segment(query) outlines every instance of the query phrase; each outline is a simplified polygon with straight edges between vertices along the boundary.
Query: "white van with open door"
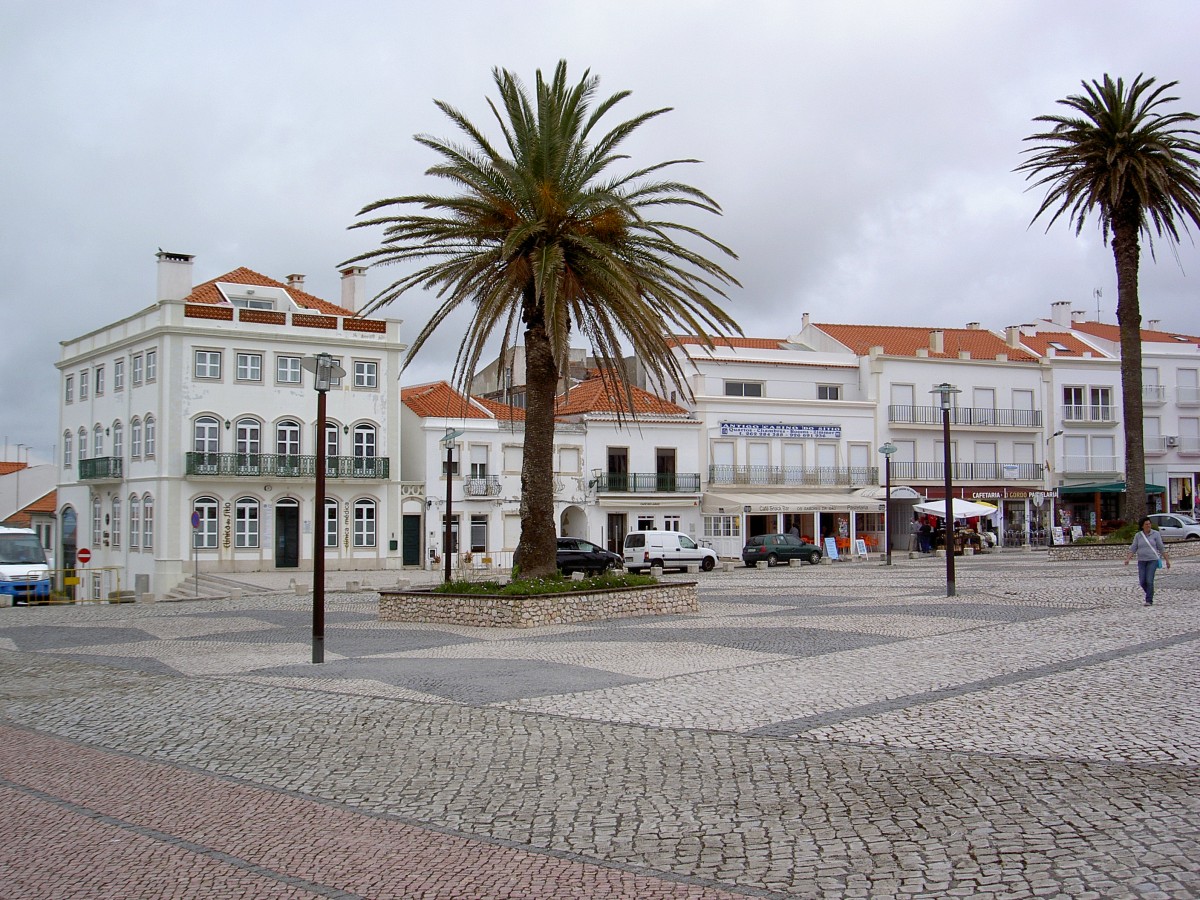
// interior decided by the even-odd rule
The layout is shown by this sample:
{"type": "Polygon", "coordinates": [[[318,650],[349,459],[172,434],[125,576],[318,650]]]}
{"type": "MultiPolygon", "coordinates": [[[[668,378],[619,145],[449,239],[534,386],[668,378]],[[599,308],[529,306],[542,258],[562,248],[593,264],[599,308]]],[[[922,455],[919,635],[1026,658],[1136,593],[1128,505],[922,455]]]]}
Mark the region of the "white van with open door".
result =
{"type": "Polygon", "coordinates": [[[627,571],[636,573],[656,565],[663,567],[684,570],[690,565],[698,565],[704,571],[712,571],[718,560],[717,554],[712,549],[701,546],[687,535],[673,531],[635,531],[627,534],[624,541],[623,554],[627,571]]]}

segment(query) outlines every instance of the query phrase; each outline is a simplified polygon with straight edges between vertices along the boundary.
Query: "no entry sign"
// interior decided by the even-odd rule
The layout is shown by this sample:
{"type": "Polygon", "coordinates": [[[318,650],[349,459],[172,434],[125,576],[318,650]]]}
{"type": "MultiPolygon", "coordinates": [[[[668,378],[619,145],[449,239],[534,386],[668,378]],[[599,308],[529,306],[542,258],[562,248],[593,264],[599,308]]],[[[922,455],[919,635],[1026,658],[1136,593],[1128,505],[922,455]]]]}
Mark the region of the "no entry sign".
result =
{"type": "Polygon", "coordinates": [[[86,564],[91,560],[91,551],[87,548],[80,548],[77,552],[77,559],[79,563],[86,564]]]}

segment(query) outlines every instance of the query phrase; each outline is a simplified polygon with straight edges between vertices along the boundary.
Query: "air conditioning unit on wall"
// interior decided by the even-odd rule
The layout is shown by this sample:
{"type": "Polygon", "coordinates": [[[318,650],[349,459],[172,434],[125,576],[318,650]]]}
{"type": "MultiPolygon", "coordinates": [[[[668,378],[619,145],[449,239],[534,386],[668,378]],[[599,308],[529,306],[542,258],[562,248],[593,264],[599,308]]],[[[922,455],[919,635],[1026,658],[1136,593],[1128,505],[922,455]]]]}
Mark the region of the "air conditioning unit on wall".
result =
{"type": "Polygon", "coordinates": [[[1178,447],[1178,436],[1165,436],[1165,447],[1178,447]]]}

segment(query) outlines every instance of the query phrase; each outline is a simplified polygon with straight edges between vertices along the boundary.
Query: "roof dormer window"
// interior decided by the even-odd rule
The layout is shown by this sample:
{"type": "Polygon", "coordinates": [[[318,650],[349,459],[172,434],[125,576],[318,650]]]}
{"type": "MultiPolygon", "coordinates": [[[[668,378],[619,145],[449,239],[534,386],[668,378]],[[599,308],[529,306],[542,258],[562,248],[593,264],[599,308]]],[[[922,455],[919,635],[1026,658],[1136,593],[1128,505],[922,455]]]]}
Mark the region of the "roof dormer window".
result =
{"type": "Polygon", "coordinates": [[[275,309],[275,303],[273,299],[269,297],[263,297],[253,296],[253,290],[248,290],[244,296],[233,295],[229,298],[232,305],[241,308],[269,310],[275,309]]]}

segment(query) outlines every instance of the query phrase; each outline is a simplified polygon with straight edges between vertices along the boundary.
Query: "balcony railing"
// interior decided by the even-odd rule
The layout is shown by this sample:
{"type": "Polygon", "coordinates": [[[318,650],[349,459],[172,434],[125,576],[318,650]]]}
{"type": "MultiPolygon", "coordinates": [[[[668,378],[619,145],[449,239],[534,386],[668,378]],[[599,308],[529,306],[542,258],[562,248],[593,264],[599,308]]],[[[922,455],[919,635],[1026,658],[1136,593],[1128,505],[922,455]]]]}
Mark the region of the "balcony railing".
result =
{"type": "Polygon", "coordinates": [[[498,476],[469,476],[463,482],[463,492],[466,497],[487,497],[498,496],[501,492],[501,483],[498,476]]]}
{"type": "Polygon", "coordinates": [[[1062,466],[1060,470],[1063,474],[1103,474],[1118,473],[1122,471],[1122,463],[1116,456],[1064,456],[1062,466]]]}
{"type": "Polygon", "coordinates": [[[1090,404],[1086,405],[1066,405],[1062,407],[1062,418],[1064,422],[1072,422],[1079,423],[1084,422],[1103,423],[1110,424],[1116,421],[1116,408],[1111,405],[1099,405],[1090,404]]]}
{"type": "MultiPolygon", "coordinates": [[[[990,426],[1028,428],[1039,428],[1042,424],[1042,413],[1038,410],[980,408],[970,407],[952,407],[950,411],[950,421],[952,425],[967,426],[990,426]]],[[[942,410],[940,406],[924,406],[890,405],[888,409],[889,423],[897,424],[942,425],[942,410]]]]}
{"type": "MultiPolygon", "coordinates": [[[[309,478],[316,475],[316,457],[311,455],[218,453],[186,452],[185,474],[191,476],[309,478]]],[[[341,478],[386,479],[390,477],[389,457],[354,457],[338,456],[326,458],[326,478],[341,478]]]]}
{"type": "MultiPolygon", "coordinates": [[[[959,462],[952,464],[952,480],[957,481],[978,481],[995,482],[1007,480],[1038,481],[1042,479],[1043,467],[1038,463],[979,463],[959,462]]],[[[893,484],[897,481],[944,481],[944,464],[940,462],[892,462],[891,467],[893,484]]]]}
{"type": "Polygon", "coordinates": [[[700,473],[604,473],[597,476],[596,485],[598,493],[673,493],[677,492],[700,493],[700,473]]]}
{"type": "Polygon", "coordinates": [[[795,467],[752,465],[739,466],[718,464],[709,467],[709,484],[822,486],[843,485],[877,485],[879,477],[879,468],[874,466],[860,467],[795,467]]]}
{"type": "Polygon", "coordinates": [[[116,457],[100,457],[96,458],[79,460],[79,480],[120,480],[123,476],[123,459],[116,457]]]}
{"type": "Polygon", "coordinates": [[[1147,454],[1165,454],[1170,449],[1174,449],[1178,442],[1177,438],[1163,435],[1144,435],[1143,440],[1143,451],[1147,454]]]}
{"type": "Polygon", "coordinates": [[[1196,455],[1200,454],[1200,437],[1194,436],[1179,436],[1178,445],[1178,453],[1185,455],[1196,455]]]}
{"type": "Polygon", "coordinates": [[[1163,405],[1166,401],[1166,391],[1165,386],[1156,384],[1143,384],[1142,389],[1143,403],[1153,405],[1163,405]]]}
{"type": "Polygon", "coordinates": [[[1186,406],[1195,406],[1200,405],[1200,387],[1180,385],[1176,389],[1176,401],[1177,405],[1186,406]]]}

